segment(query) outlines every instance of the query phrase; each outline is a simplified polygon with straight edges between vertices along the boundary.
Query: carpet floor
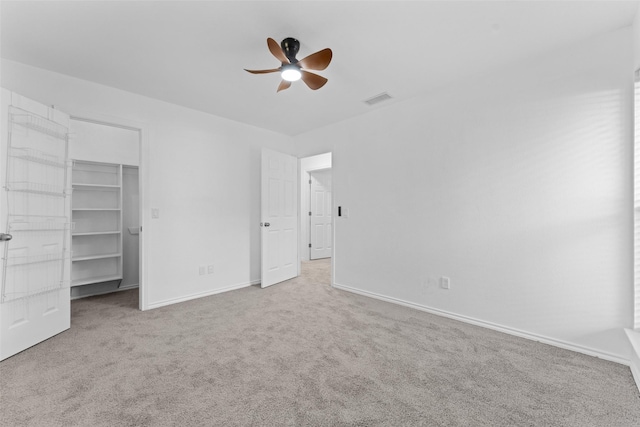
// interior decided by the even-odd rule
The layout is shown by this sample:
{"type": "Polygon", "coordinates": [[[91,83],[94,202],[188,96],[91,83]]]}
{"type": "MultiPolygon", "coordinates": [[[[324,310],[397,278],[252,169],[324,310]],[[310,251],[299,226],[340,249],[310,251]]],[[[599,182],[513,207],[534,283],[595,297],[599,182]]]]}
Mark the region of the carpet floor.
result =
{"type": "Polygon", "coordinates": [[[329,285],[329,261],[322,260],[304,263],[301,277],[264,289],[255,286],[144,312],[137,311],[138,291],[128,291],[72,301],[72,329],[0,363],[0,426],[449,426],[640,426],[640,397],[628,367],[396,305],[337,290],[329,285]]]}

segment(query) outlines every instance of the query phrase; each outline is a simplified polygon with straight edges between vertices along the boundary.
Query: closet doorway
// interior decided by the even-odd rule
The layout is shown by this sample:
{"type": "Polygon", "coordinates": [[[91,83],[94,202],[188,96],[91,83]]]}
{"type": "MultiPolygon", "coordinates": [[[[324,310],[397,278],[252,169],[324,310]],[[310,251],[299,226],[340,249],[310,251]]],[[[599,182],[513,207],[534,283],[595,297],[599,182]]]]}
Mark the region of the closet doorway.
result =
{"type": "Polygon", "coordinates": [[[71,181],[72,189],[72,233],[71,299],[81,298],[132,289],[140,289],[141,280],[140,267],[141,229],[140,218],[140,183],[139,174],[141,143],[141,130],[133,127],[76,117],[71,117],[70,129],[72,136],[69,145],[69,157],[72,163],[71,181]]]}

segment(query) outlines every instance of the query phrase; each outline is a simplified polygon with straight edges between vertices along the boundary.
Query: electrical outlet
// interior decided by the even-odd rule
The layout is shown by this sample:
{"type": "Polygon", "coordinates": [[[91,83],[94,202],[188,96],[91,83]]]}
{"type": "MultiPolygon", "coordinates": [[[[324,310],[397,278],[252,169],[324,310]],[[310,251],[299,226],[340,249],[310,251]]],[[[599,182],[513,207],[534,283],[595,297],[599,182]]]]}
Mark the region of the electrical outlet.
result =
{"type": "Polygon", "coordinates": [[[207,270],[208,274],[213,274],[214,272],[214,267],[212,264],[207,266],[207,270]]]}
{"type": "Polygon", "coordinates": [[[199,268],[199,275],[205,275],[206,270],[206,266],[204,265],[200,265],[199,268]]]}
{"type": "Polygon", "coordinates": [[[159,218],[159,208],[152,208],[151,210],[151,214],[152,218],[157,219],[159,218]]]}
{"type": "Polygon", "coordinates": [[[442,276],[440,279],[440,284],[441,288],[446,289],[450,289],[450,278],[448,277],[442,276]]]}

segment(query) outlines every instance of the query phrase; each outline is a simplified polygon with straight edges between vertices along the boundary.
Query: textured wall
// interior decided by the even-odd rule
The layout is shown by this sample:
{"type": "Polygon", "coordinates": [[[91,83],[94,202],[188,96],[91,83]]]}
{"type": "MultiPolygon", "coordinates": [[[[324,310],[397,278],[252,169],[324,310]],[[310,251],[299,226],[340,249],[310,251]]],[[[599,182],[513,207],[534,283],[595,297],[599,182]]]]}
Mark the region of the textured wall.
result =
{"type": "Polygon", "coordinates": [[[629,348],[622,329],[632,325],[632,140],[631,105],[632,31],[629,27],[488,76],[473,76],[452,86],[386,107],[380,107],[366,115],[296,137],[299,154],[333,151],[334,203],[350,209],[350,219],[336,219],[335,281],[340,285],[446,313],[617,360],[627,360],[629,348]],[[451,289],[445,290],[438,285],[440,276],[451,277],[451,289]]]}

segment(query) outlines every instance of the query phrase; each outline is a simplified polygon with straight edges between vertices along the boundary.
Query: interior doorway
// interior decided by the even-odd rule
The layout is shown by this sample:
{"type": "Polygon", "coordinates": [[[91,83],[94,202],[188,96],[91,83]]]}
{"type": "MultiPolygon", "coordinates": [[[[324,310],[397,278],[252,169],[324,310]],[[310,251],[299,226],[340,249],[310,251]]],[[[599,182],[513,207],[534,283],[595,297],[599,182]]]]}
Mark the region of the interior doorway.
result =
{"type": "Polygon", "coordinates": [[[335,245],[335,222],[332,159],[332,152],[322,154],[301,158],[299,159],[300,189],[299,206],[300,212],[300,261],[305,262],[318,262],[331,264],[329,282],[333,285],[335,245]]]}
{"type": "Polygon", "coordinates": [[[140,161],[142,130],[131,126],[98,120],[72,116],[70,126],[73,137],[70,143],[69,156],[72,163],[71,179],[72,187],[72,235],[71,298],[74,299],[133,289],[137,289],[139,306],[142,310],[141,238],[141,200],[142,188],[140,176],[140,161]]]}
{"type": "Polygon", "coordinates": [[[323,169],[309,172],[310,177],[309,182],[310,189],[309,192],[309,213],[308,217],[309,223],[309,259],[314,260],[332,257],[332,243],[333,239],[332,230],[332,173],[331,169],[323,169]]]}

